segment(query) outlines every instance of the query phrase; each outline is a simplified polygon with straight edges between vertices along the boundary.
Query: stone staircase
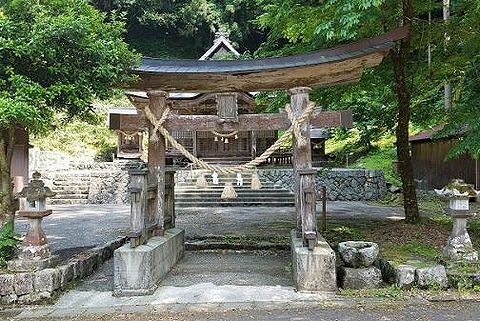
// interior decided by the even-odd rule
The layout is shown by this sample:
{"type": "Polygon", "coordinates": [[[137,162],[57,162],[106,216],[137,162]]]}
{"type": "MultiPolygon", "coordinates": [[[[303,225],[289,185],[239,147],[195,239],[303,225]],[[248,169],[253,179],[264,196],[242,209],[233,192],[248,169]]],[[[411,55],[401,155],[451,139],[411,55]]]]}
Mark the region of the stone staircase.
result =
{"type": "Polygon", "coordinates": [[[237,156],[233,157],[218,157],[212,158],[214,157],[206,158],[202,158],[202,160],[208,163],[223,166],[232,166],[246,163],[252,160],[253,159],[249,156],[237,156]]]}
{"type": "Polygon", "coordinates": [[[211,177],[207,172],[205,176],[209,186],[205,188],[200,188],[196,187],[196,177],[200,174],[196,170],[194,178],[188,177],[181,182],[177,182],[175,186],[175,206],[179,208],[194,207],[245,207],[254,206],[277,207],[290,207],[294,206],[294,195],[289,191],[279,186],[274,185],[272,182],[261,178],[262,187],[259,191],[250,189],[251,183],[251,173],[242,175],[244,182],[242,187],[236,186],[236,178],[232,176],[219,175],[219,185],[213,185],[211,177]],[[221,195],[226,182],[231,182],[238,196],[236,199],[221,199],[221,195]]]}
{"type": "Polygon", "coordinates": [[[52,190],[58,194],[50,199],[47,202],[52,205],[65,205],[86,204],[88,203],[89,191],[91,180],[91,176],[89,171],[67,171],[56,174],[53,179],[52,190]]]}

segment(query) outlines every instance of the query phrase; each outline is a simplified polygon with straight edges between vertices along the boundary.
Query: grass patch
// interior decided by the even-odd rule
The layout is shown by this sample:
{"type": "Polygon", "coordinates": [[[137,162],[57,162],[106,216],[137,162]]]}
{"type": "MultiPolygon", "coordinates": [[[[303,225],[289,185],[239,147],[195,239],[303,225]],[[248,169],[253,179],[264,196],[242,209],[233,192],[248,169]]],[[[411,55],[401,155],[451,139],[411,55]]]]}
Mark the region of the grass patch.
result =
{"type": "Polygon", "coordinates": [[[425,244],[415,240],[416,241],[409,241],[408,243],[404,244],[393,243],[389,242],[381,244],[380,248],[381,256],[397,264],[401,264],[413,259],[420,260],[418,264],[413,262],[412,264],[419,268],[424,267],[431,265],[430,262],[433,263],[440,258],[441,254],[439,250],[433,246],[428,244],[425,244]],[[425,264],[421,264],[425,261],[428,262],[425,264]]]}
{"type": "Polygon", "coordinates": [[[393,168],[393,164],[396,159],[396,151],[394,147],[387,147],[385,148],[377,148],[371,151],[366,155],[360,158],[351,165],[351,167],[358,168],[364,168],[374,170],[382,170],[384,174],[386,180],[394,185],[401,186],[401,181],[399,175],[395,172],[393,168]]]}
{"type": "Polygon", "coordinates": [[[349,289],[342,289],[339,294],[348,297],[368,297],[381,298],[398,299],[402,299],[406,297],[406,292],[400,288],[394,285],[389,286],[381,288],[373,289],[361,289],[357,290],[349,289]]]}
{"type": "Polygon", "coordinates": [[[332,224],[328,226],[327,231],[323,234],[328,242],[332,248],[337,249],[338,243],[346,241],[359,241],[366,240],[365,235],[361,228],[351,226],[332,224]]]}

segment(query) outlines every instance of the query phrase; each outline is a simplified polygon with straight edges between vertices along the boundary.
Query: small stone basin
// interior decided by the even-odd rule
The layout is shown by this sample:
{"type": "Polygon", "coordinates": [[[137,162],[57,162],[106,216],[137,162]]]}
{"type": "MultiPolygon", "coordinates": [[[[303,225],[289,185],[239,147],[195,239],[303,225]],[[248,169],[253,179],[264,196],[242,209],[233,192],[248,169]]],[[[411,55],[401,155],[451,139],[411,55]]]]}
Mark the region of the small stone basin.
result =
{"type": "Polygon", "coordinates": [[[355,268],[359,268],[368,267],[372,265],[377,257],[379,252],[379,248],[377,244],[372,242],[356,241],[349,241],[345,242],[338,243],[338,251],[342,260],[347,267],[355,268]]]}

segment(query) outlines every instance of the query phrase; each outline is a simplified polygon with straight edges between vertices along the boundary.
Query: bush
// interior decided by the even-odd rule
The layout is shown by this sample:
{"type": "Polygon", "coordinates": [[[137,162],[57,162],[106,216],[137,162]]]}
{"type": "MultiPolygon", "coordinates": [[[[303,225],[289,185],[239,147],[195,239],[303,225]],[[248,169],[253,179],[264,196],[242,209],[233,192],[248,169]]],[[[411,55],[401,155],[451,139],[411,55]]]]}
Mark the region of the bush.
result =
{"type": "Polygon", "coordinates": [[[112,162],[116,153],[117,149],[115,145],[103,145],[97,151],[95,155],[94,160],[98,162],[112,162]]]}
{"type": "Polygon", "coordinates": [[[3,225],[0,231],[0,268],[6,267],[6,262],[11,259],[15,256],[15,250],[17,245],[20,240],[19,235],[14,232],[14,226],[12,221],[3,225]]]}

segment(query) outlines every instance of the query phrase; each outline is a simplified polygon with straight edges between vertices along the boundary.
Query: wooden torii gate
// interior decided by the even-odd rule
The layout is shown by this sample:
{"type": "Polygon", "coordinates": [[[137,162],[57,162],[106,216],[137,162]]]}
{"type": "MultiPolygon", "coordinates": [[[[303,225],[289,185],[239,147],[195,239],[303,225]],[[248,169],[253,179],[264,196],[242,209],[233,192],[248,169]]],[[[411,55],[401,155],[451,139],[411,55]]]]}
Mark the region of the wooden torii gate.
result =
{"type": "MultiPolygon", "coordinates": [[[[130,98],[141,116],[123,115],[118,126],[124,130],[138,130],[141,126],[148,128],[150,136],[154,135],[152,121],[145,121],[144,112],[147,106],[157,119],[161,118],[168,104],[168,92],[201,92],[224,93],[273,90],[287,90],[290,96],[290,104],[293,116],[298,118],[308,106],[310,87],[331,85],[357,81],[361,76],[364,68],[378,65],[397,40],[404,38],[409,30],[405,28],[400,28],[383,35],[335,48],[304,55],[248,61],[215,61],[143,59],[142,64],[133,71],[140,77],[137,81],[128,85],[128,89],[146,92],[146,98],[130,98]]],[[[172,181],[166,173],[165,158],[166,147],[164,136],[157,140],[149,140],[148,153],[148,170],[135,171],[131,173],[132,209],[131,221],[132,231],[130,238],[133,247],[145,243],[152,235],[161,235],[167,229],[174,227],[175,221],[173,212],[166,211],[173,199],[165,200],[165,179],[172,181]]],[[[310,126],[323,127],[349,126],[351,122],[351,111],[326,112],[316,109],[312,116],[300,126],[300,133],[309,143],[298,145],[297,137],[293,136],[293,164],[295,181],[296,234],[310,250],[316,245],[317,233],[315,215],[315,170],[311,169],[310,126]]],[[[275,114],[250,114],[240,115],[234,120],[224,119],[216,115],[181,115],[170,113],[162,126],[169,131],[181,130],[204,131],[233,131],[272,130],[288,128],[292,123],[285,111],[275,114]]]]}
{"type": "MultiPolygon", "coordinates": [[[[350,127],[352,123],[352,116],[351,111],[323,111],[316,109],[302,127],[302,134],[308,141],[305,147],[294,144],[293,148],[294,162],[293,166],[299,175],[296,183],[297,229],[299,238],[303,234],[310,233],[311,240],[315,240],[316,229],[314,216],[315,210],[315,199],[314,178],[308,178],[308,182],[304,182],[300,179],[309,175],[315,175],[315,171],[311,171],[311,153],[309,139],[310,125],[317,127],[350,127]],[[299,190],[305,190],[302,195],[299,190]],[[302,234],[302,226],[305,226],[302,234]]],[[[291,123],[286,111],[274,114],[240,114],[237,121],[227,121],[215,115],[184,115],[170,114],[163,125],[169,132],[187,129],[193,131],[213,131],[222,132],[268,130],[288,129],[291,123]]],[[[142,184],[148,184],[150,188],[147,197],[147,211],[137,210],[138,205],[133,208],[134,217],[132,222],[137,222],[133,228],[136,232],[131,235],[132,244],[137,245],[147,238],[144,234],[149,231],[158,230],[161,235],[162,230],[174,227],[175,217],[173,209],[173,197],[168,196],[162,207],[158,200],[166,199],[162,194],[174,195],[172,191],[159,188],[158,175],[151,175],[146,180],[140,177],[146,176],[146,171],[132,171],[133,180],[131,186],[137,186],[131,192],[136,193],[142,184]],[[144,218],[145,213],[151,213],[150,221],[144,218]],[[147,222],[144,227],[141,222],[147,222]]],[[[153,129],[150,123],[145,118],[143,111],[147,106],[157,115],[162,115],[168,99],[168,93],[161,91],[147,91],[147,98],[131,98],[132,102],[139,111],[138,115],[121,115],[116,129],[127,131],[137,131],[141,129],[153,129]]],[[[161,171],[165,169],[165,149],[164,138],[157,141],[148,141],[148,161],[150,172],[161,171]]],[[[292,112],[299,117],[309,103],[308,95],[311,88],[303,87],[290,89],[292,112]]],[[[167,173],[165,177],[171,182],[171,173],[167,173]]]]}

